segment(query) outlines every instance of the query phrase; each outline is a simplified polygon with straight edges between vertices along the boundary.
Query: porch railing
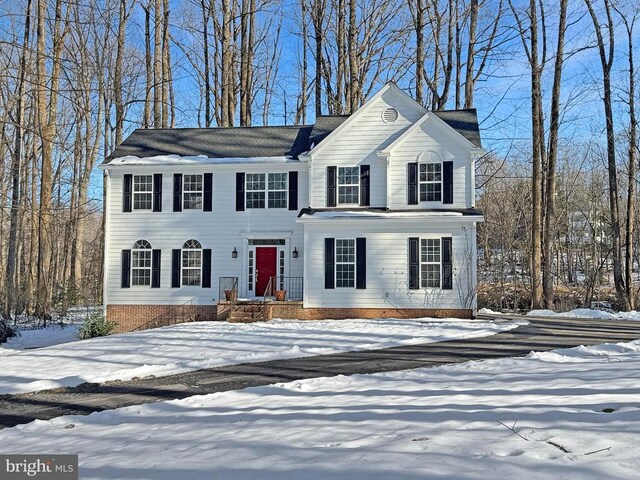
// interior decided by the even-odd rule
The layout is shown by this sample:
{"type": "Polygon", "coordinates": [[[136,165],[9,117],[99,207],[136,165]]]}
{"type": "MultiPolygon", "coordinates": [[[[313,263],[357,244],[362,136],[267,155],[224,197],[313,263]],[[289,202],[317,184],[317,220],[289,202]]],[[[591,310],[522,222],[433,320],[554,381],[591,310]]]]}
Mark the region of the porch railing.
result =
{"type": "Polygon", "coordinates": [[[237,301],[238,293],[238,277],[219,277],[219,286],[218,301],[228,301],[233,302],[237,301]]]}
{"type": "Polygon", "coordinates": [[[302,301],[304,284],[303,277],[285,276],[271,276],[263,297],[266,299],[281,301],[302,301]]]}
{"type": "Polygon", "coordinates": [[[133,329],[132,331],[139,331],[148,329],[164,327],[183,323],[192,322],[200,320],[197,305],[194,309],[194,303],[197,299],[197,296],[181,304],[171,306],[164,312],[145,323],[133,329]]]}

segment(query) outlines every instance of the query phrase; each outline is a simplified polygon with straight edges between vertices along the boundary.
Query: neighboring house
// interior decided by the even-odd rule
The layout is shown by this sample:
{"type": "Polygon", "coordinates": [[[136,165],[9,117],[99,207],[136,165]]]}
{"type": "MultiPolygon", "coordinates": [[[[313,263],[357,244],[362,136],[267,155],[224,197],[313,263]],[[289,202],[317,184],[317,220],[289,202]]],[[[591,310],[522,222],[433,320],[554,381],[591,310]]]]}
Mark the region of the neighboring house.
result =
{"type": "Polygon", "coordinates": [[[179,318],[221,319],[229,314],[225,293],[235,309],[246,300],[262,301],[276,290],[287,290],[286,301],[269,303],[267,317],[306,318],[472,316],[476,305],[476,224],[484,219],[475,206],[474,160],[483,153],[475,110],[429,112],[393,84],[388,84],[351,116],[321,116],[313,126],[171,129],[139,129],[132,133],[101,165],[106,183],[106,212],[104,300],[107,317],[118,322],[122,331],[157,324],[156,319],[179,318]]]}

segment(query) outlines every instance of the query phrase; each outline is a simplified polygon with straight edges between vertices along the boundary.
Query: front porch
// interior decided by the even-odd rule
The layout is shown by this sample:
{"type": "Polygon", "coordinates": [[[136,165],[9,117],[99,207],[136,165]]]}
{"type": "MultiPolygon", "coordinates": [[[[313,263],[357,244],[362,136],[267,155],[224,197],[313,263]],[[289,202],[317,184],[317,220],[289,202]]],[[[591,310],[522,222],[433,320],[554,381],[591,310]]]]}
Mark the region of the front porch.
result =
{"type": "Polygon", "coordinates": [[[269,320],[273,318],[296,318],[303,305],[303,292],[304,284],[303,277],[279,276],[270,276],[267,283],[261,290],[262,295],[248,298],[239,298],[239,277],[219,277],[218,300],[216,307],[216,320],[226,320],[233,323],[248,323],[269,320]]]}

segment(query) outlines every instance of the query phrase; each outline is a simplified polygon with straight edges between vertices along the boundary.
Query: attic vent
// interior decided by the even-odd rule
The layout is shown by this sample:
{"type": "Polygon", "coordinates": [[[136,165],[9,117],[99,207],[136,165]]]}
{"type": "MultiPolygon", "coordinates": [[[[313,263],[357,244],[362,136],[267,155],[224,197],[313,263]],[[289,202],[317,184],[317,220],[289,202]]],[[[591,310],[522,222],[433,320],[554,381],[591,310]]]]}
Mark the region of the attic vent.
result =
{"type": "Polygon", "coordinates": [[[390,107],[385,109],[382,113],[382,118],[385,123],[391,123],[395,122],[398,118],[398,111],[395,109],[390,107]]]}

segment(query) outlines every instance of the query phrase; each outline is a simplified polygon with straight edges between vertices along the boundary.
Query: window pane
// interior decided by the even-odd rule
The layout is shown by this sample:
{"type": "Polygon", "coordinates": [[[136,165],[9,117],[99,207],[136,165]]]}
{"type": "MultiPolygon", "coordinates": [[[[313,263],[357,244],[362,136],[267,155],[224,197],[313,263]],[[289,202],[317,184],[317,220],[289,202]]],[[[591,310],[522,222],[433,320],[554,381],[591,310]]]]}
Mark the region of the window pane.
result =
{"type": "Polygon", "coordinates": [[[246,208],[265,208],[265,191],[259,191],[255,192],[247,191],[246,196],[246,208]]]}
{"type": "Polygon", "coordinates": [[[184,192],[184,198],[183,209],[202,209],[202,193],[190,193],[184,192]]]}
{"type": "Polygon", "coordinates": [[[190,174],[192,175],[184,175],[184,191],[187,192],[198,191],[202,191],[202,175],[196,175],[190,174]]]}
{"type": "Polygon", "coordinates": [[[268,207],[271,208],[287,208],[287,191],[269,191],[268,196],[268,202],[269,200],[268,207]]]}
{"type": "Polygon", "coordinates": [[[269,181],[268,182],[268,190],[287,190],[287,173],[270,173],[268,177],[269,181]]]}
{"type": "Polygon", "coordinates": [[[353,287],[355,283],[355,266],[352,264],[336,264],[336,287],[353,287]]]}
{"type": "Polygon", "coordinates": [[[339,189],[338,199],[339,203],[355,203],[355,204],[359,203],[359,186],[340,186],[339,189]]]}
{"type": "Polygon", "coordinates": [[[265,190],[265,174],[246,174],[246,190],[265,190]]]}
{"type": "Polygon", "coordinates": [[[200,269],[183,269],[182,276],[182,285],[189,286],[200,286],[200,269]]]}

